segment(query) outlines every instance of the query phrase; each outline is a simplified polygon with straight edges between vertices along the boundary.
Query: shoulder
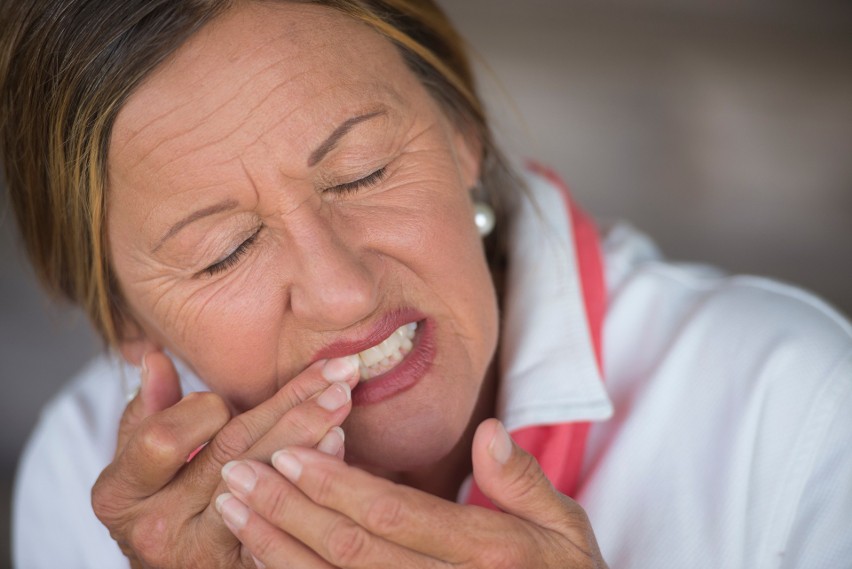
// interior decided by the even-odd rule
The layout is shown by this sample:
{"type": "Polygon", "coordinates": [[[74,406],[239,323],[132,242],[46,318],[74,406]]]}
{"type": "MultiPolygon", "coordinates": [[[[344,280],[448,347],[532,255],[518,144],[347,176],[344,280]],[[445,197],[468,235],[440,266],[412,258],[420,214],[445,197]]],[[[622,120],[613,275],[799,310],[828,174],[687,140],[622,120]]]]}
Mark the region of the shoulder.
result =
{"type": "Polygon", "coordinates": [[[817,408],[828,414],[836,410],[838,393],[852,389],[852,374],[841,372],[852,353],[852,326],[844,316],[814,295],[796,287],[760,277],[731,275],[710,267],[666,262],[645,237],[626,226],[611,231],[604,243],[609,289],[609,300],[604,343],[608,389],[623,397],[637,397],[653,388],[662,411],[673,413],[683,408],[709,419],[716,412],[730,424],[738,419],[749,420],[760,409],[762,421],[776,421],[779,428],[813,420],[817,408]]]}
{"type": "Polygon", "coordinates": [[[85,442],[85,447],[74,452],[84,452],[84,460],[102,460],[110,458],[114,449],[117,424],[126,403],[126,385],[138,383],[133,371],[107,354],[95,358],[68,383],[43,409],[36,427],[24,453],[24,459],[35,458],[34,451],[43,448],[55,451],[61,442],[85,442]]]}
{"type": "Polygon", "coordinates": [[[36,427],[23,452],[16,477],[13,508],[13,547],[16,564],[22,567],[44,567],[61,565],[71,567],[98,566],[109,567],[122,560],[120,553],[90,509],[90,490],[101,470],[108,464],[114,451],[117,427],[125,399],[122,375],[128,371],[106,355],[95,359],[62,390],[44,409],[36,427]]]}
{"type": "MultiPolygon", "coordinates": [[[[604,341],[606,384],[616,410],[613,420],[592,430],[589,460],[598,473],[591,481],[590,501],[618,498],[618,473],[630,469],[632,482],[648,489],[664,479],[666,488],[650,492],[681,525],[674,533],[679,543],[718,552],[729,546],[745,557],[714,558],[725,566],[763,564],[769,559],[794,559],[814,567],[833,566],[812,562],[818,548],[852,554],[852,541],[843,532],[852,503],[852,459],[847,450],[852,441],[852,420],[847,410],[852,403],[852,327],[845,317],[815,295],[789,285],[759,277],[729,275],[712,267],[672,263],[663,259],[650,240],[626,225],[611,228],[602,243],[609,289],[604,341]],[[820,517],[818,533],[806,528],[820,517]],[[702,519],[700,530],[692,520],[702,519]]],[[[619,533],[618,516],[626,514],[623,510],[611,512],[613,536],[619,533]]],[[[637,511],[635,516],[651,517],[647,512],[637,511]]]]}
{"type": "Polygon", "coordinates": [[[680,351],[701,353],[703,364],[712,363],[716,369],[741,368],[746,361],[760,362],[785,369],[783,375],[793,375],[800,372],[810,375],[823,375],[852,349],[852,326],[844,316],[817,296],[794,286],[761,277],[729,274],[705,265],[674,263],[664,260],[649,239],[627,225],[618,225],[609,231],[603,244],[609,293],[607,324],[612,350],[626,354],[630,352],[624,344],[626,338],[641,331],[647,360],[663,356],[676,357],[680,351]]]}

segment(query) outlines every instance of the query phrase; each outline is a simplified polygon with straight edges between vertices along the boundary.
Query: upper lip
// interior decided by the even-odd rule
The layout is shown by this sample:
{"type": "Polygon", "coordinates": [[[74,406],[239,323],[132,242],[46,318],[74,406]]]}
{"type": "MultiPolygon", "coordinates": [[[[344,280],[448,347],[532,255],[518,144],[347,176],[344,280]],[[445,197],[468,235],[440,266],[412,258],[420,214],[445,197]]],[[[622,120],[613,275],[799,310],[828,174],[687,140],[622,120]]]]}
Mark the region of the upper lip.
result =
{"type": "Polygon", "coordinates": [[[359,337],[343,338],[335,341],[322,348],[315,354],[313,361],[343,357],[356,354],[375,346],[387,338],[397,329],[406,324],[424,319],[424,315],[413,309],[399,309],[387,313],[377,319],[368,333],[359,337]]]}

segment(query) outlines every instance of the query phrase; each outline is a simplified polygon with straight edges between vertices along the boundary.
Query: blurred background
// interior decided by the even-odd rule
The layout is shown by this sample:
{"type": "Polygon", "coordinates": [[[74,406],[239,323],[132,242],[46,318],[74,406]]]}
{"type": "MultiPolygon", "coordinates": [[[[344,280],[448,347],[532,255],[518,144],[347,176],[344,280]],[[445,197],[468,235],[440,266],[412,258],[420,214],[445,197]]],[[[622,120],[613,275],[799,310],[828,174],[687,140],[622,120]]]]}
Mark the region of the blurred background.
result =
{"type": "MultiPolygon", "coordinates": [[[[445,0],[441,1],[477,53],[481,86],[496,120],[497,131],[511,154],[537,158],[560,171],[586,209],[601,219],[626,219],[652,236],[671,259],[709,262],[735,272],[767,275],[812,289],[847,314],[852,313],[852,3],[845,0],[782,1],[636,0],[445,0]]],[[[83,317],[74,310],[50,303],[38,288],[16,244],[12,217],[4,201],[0,211],[0,374],[5,394],[0,400],[0,567],[8,566],[10,488],[19,452],[45,401],[100,348],[83,317]]]]}

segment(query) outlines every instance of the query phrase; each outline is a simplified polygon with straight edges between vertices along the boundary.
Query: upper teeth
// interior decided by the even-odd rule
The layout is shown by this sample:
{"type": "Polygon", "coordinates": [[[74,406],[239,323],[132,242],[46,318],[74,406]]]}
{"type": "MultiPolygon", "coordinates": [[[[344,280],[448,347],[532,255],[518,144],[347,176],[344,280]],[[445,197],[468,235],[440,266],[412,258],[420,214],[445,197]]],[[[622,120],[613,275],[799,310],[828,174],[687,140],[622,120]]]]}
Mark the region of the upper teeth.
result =
{"type": "Polygon", "coordinates": [[[412,342],[417,328],[417,323],[413,322],[402,326],[396,330],[387,338],[380,343],[357,354],[359,364],[361,379],[369,379],[386,372],[396,366],[411,350],[413,346],[412,342]]]}

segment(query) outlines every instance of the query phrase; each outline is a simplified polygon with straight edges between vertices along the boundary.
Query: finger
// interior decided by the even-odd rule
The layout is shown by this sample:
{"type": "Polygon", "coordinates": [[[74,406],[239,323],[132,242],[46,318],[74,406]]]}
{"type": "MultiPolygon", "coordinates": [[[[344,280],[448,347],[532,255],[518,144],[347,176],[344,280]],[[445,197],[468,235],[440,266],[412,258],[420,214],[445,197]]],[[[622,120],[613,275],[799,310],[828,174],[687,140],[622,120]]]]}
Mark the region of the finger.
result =
{"type": "Polygon", "coordinates": [[[500,515],[483,509],[466,507],[411,488],[372,475],[362,470],[328,458],[306,449],[293,448],[274,454],[272,465],[314,501],[326,507],[342,513],[373,533],[395,543],[430,556],[458,563],[469,558],[468,553],[487,542],[488,538],[510,529],[500,515]],[[480,528],[482,532],[474,536],[470,531],[472,527],[480,528]]]}
{"type": "Polygon", "coordinates": [[[253,513],[249,508],[229,493],[223,493],[216,499],[216,509],[221,515],[230,532],[239,538],[241,542],[251,554],[253,558],[263,566],[273,569],[295,568],[302,569],[333,569],[333,567],[314,552],[296,539],[276,527],[257,514],[253,513]]]}
{"type": "Polygon", "coordinates": [[[140,390],[127,406],[123,414],[119,427],[116,455],[123,449],[128,440],[144,419],[175,404],[180,400],[182,395],[178,374],[170,358],[163,353],[158,351],[145,353],[142,358],[141,383],[140,390]]]}
{"type": "Polygon", "coordinates": [[[154,351],[146,354],[142,359],[143,371],[143,378],[140,392],[145,416],[149,416],[165,409],[177,403],[182,398],[182,393],[178,374],[171,358],[161,351],[154,351]]]}
{"type": "Polygon", "coordinates": [[[332,429],[341,425],[352,409],[351,388],[347,383],[339,382],[330,385],[319,395],[297,406],[280,419],[268,432],[239,458],[249,458],[269,463],[273,453],[284,446],[295,445],[313,447],[319,445],[332,429]]]}
{"type": "Polygon", "coordinates": [[[331,427],[339,425],[345,418],[351,403],[330,411],[331,402],[335,400],[333,392],[325,400],[320,397],[337,383],[345,383],[350,388],[345,394],[346,404],[351,398],[351,387],[358,382],[358,368],[351,358],[340,358],[333,360],[316,362],[286,384],[271,398],[251,410],[236,417],[216,435],[192,463],[192,471],[202,471],[218,480],[221,469],[227,462],[243,456],[251,450],[250,457],[266,461],[275,450],[286,444],[316,445],[331,427]],[[308,400],[315,403],[295,414],[290,413],[308,400]],[[274,441],[300,440],[297,444],[274,441]]]}
{"type": "Polygon", "coordinates": [[[482,423],[475,433],[472,452],[474,478],[481,491],[497,506],[504,511],[543,527],[554,529],[564,527],[567,520],[583,511],[580,506],[556,490],[547,478],[535,458],[516,445],[501,423],[495,419],[489,419],[482,423]]]}
{"type": "Polygon", "coordinates": [[[470,553],[486,543],[488,539],[510,529],[506,520],[499,515],[483,509],[466,507],[411,488],[372,475],[362,470],[304,449],[294,448],[273,455],[273,466],[292,481],[303,492],[315,502],[343,514],[376,535],[407,548],[432,557],[454,562],[461,562],[470,558],[470,553]],[[474,536],[470,530],[475,527],[482,530],[474,536]]]}
{"type": "MultiPolygon", "coordinates": [[[[144,419],[116,458],[102,473],[93,491],[93,500],[112,502],[108,509],[120,507],[151,496],[172,480],[185,464],[188,455],[203,442],[208,440],[226,424],[230,417],[228,408],[220,397],[211,393],[192,393],[167,409],[144,419]]],[[[209,498],[209,492],[204,498],[205,505],[209,498]]]]}
{"type": "MultiPolygon", "coordinates": [[[[297,539],[334,566],[346,569],[353,568],[447,568],[448,564],[381,538],[348,517],[316,503],[267,465],[254,461],[237,461],[226,466],[223,473],[233,494],[255,514],[263,518],[269,523],[297,539]]],[[[327,460],[341,463],[334,458],[321,455],[327,460]]]]}
{"type": "MultiPolygon", "coordinates": [[[[351,396],[348,384],[338,383],[328,387],[326,392],[331,391],[331,396],[327,398],[325,393],[300,405],[292,410],[258,443],[241,456],[253,455],[265,462],[269,461],[274,448],[282,442],[297,440],[315,442],[316,446],[342,459],[343,433],[339,426],[327,427],[333,421],[342,422],[351,407],[351,396]],[[322,405],[338,407],[338,411],[326,409],[322,405]],[[325,435],[319,435],[323,429],[327,429],[325,435]]],[[[228,529],[223,526],[221,517],[215,510],[215,503],[208,505],[196,521],[202,529],[201,533],[211,537],[215,543],[226,542],[231,535],[228,529]]],[[[195,490],[209,485],[206,480],[198,480],[190,464],[179,483],[195,490]]],[[[207,496],[218,497],[226,488],[217,471],[210,488],[206,490],[207,496]]],[[[209,461],[208,467],[216,462],[209,461]]]]}
{"type": "Polygon", "coordinates": [[[330,456],[334,456],[341,460],[343,460],[345,436],[343,429],[339,427],[333,427],[320,441],[316,446],[316,449],[330,456]]]}
{"type": "MultiPolygon", "coordinates": [[[[313,398],[291,410],[266,434],[246,452],[241,454],[241,458],[252,458],[268,463],[274,451],[282,445],[294,444],[321,445],[330,452],[342,454],[342,431],[337,425],[341,424],[351,409],[351,393],[347,383],[335,383],[330,386],[318,397],[313,398]]],[[[210,502],[202,515],[202,524],[212,532],[216,531],[220,534],[227,530],[222,526],[221,518],[214,509],[213,498],[226,490],[220,475],[221,470],[212,473],[210,469],[217,463],[218,457],[212,457],[205,462],[203,470],[195,469],[197,460],[190,464],[182,476],[181,482],[193,488],[204,487],[210,502]]],[[[216,447],[221,432],[209,446],[216,447]]],[[[233,427],[233,420],[222,432],[233,427]]],[[[206,448],[201,451],[201,455],[205,455],[206,448]]]]}
{"type": "Polygon", "coordinates": [[[285,401],[266,402],[259,408],[238,416],[226,425],[186,468],[181,474],[182,482],[195,489],[204,488],[209,503],[197,522],[205,531],[218,539],[230,536],[214,506],[214,498],[226,490],[220,475],[223,464],[237,458],[252,458],[268,463],[272,453],[283,446],[294,444],[310,446],[318,445],[331,429],[340,425],[351,410],[351,384],[338,381],[342,377],[354,384],[358,379],[358,371],[349,357],[315,364],[291,381],[278,394],[285,401]],[[254,432],[266,427],[267,431],[259,435],[254,432]],[[277,419],[270,427],[266,421],[277,419]]]}

